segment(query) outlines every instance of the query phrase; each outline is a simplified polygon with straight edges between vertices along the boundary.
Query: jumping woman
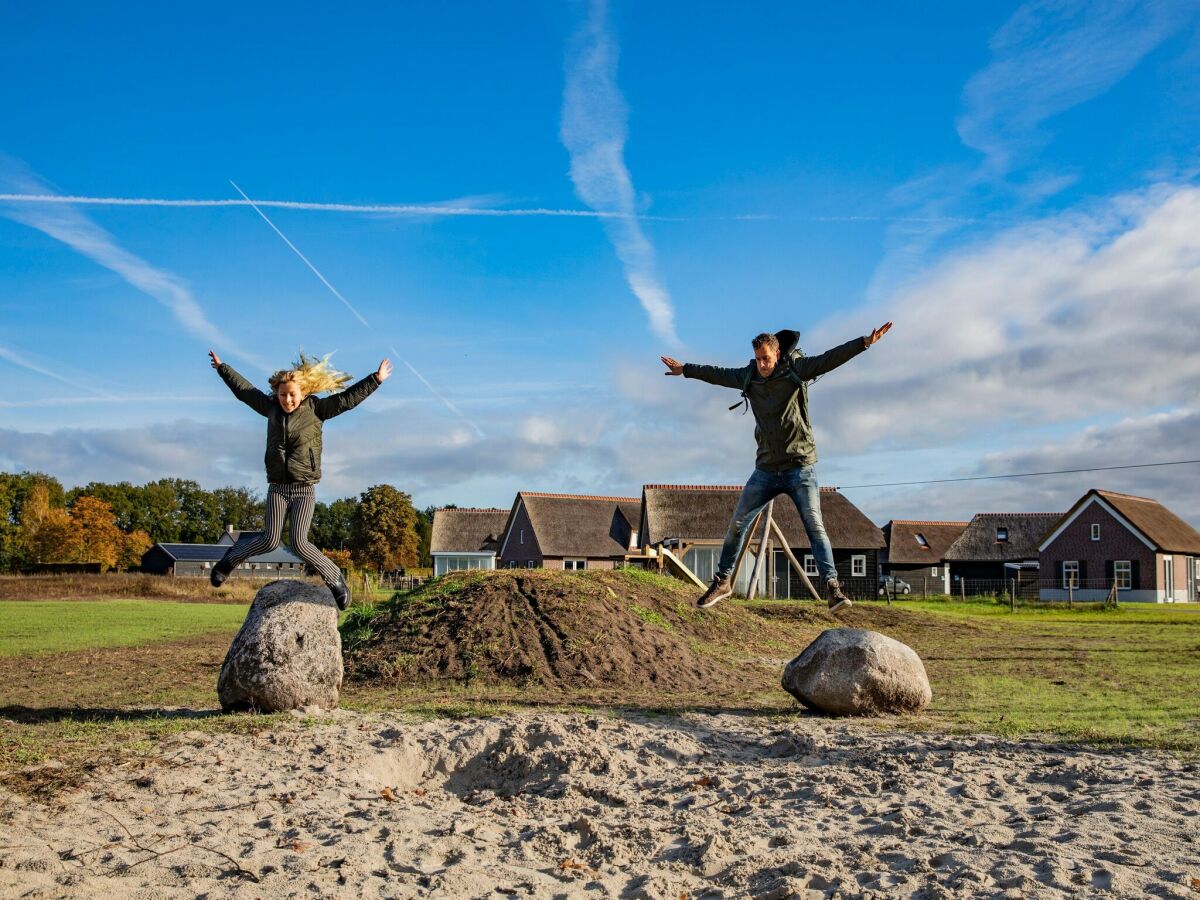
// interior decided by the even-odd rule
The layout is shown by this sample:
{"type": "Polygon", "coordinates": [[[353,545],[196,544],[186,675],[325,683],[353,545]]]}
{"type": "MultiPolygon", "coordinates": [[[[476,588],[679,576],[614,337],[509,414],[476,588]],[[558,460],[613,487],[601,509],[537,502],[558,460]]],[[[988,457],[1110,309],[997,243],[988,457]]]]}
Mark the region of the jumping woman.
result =
{"type": "Polygon", "coordinates": [[[249,558],[278,548],[285,519],[290,516],[293,550],[322,577],[332,593],[339,609],[347,609],[351,596],[339,569],[307,539],[315,508],[315,486],[320,481],[323,422],[354,408],[379,387],[391,374],[392,364],[385,358],[376,371],[343,391],[351,376],[333,369],[326,358],[317,360],[302,353],[293,368],[277,371],[268,379],[273,394],[262,392],[210,350],[211,363],[236,397],[268,420],[265,460],[268,483],[263,536],[243,546],[235,544],[213,568],[210,580],[218,588],[236,567],[249,558]]]}

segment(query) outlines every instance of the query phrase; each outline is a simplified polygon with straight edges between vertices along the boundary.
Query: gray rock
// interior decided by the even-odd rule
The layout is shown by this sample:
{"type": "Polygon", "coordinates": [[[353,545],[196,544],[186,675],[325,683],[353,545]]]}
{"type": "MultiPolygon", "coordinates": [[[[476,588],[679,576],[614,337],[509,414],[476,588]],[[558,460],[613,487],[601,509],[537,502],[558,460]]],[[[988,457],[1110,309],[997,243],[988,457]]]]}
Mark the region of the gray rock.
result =
{"type": "Polygon", "coordinates": [[[279,580],[268,584],[258,591],[241,629],[231,644],[220,673],[217,686],[220,703],[224,709],[251,709],[268,712],[289,710],[312,706],[330,709],[337,707],[343,671],[340,635],[337,629],[338,610],[329,589],[294,580],[279,580]]]}
{"type": "Polygon", "coordinates": [[[836,715],[876,715],[919,711],[929,704],[932,694],[927,674],[917,653],[905,644],[878,633],[862,629],[837,628],[824,631],[798,656],[786,666],[782,678],[782,687],[808,707],[836,715]]]}

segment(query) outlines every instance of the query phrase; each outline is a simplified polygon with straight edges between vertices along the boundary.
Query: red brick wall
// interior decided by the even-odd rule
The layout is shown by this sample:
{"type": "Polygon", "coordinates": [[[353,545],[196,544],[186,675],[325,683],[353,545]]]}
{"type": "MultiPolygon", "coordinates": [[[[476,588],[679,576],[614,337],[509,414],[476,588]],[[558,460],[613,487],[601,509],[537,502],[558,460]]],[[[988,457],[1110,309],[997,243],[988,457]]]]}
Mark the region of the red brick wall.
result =
{"type": "Polygon", "coordinates": [[[1135,581],[1133,589],[1152,590],[1158,585],[1157,571],[1161,571],[1161,563],[1156,564],[1156,553],[1098,503],[1093,500],[1084,508],[1070,525],[1040,554],[1040,577],[1044,587],[1054,580],[1054,587],[1061,586],[1060,563],[1066,560],[1078,560],[1087,571],[1081,572],[1082,588],[1106,588],[1110,586],[1107,563],[1113,560],[1129,560],[1138,562],[1140,584],[1135,581]],[[1100,541],[1091,541],[1091,524],[1100,524],[1100,541]]]}

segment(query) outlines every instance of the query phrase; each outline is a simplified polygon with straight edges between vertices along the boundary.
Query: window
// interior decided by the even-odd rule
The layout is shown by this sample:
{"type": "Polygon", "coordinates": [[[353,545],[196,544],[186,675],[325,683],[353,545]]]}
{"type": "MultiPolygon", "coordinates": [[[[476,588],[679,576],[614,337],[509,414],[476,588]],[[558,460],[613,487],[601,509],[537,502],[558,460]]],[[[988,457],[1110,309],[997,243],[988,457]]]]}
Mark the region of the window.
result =
{"type": "Polygon", "coordinates": [[[851,558],[851,577],[865,577],[866,573],[866,555],[853,555],[851,558]]]}
{"type": "Polygon", "coordinates": [[[1008,531],[1007,527],[998,527],[996,530],[996,542],[1006,542],[1008,539],[1008,531]]]}
{"type": "Polygon", "coordinates": [[[563,569],[570,571],[581,571],[586,569],[587,559],[563,559],[563,569]]]}
{"type": "Polygon", "coordinates": [[[1063,561],[1063,589],[1067,589],[1072,587],[1079,588],[1079,561],[1063,561]]]}
{"type": "Polygon", "coordinates": [[[918,544],[924,549],[929,550],[930,548],[927,540],[924,535],[920,533],[916,533],[914,536],[918,544]]]}
{"type": "Polygon", "coordinates": [[[537,567],[537,561],[531,559],[526,561],[526,567],[531,569],[537,567]]]}
{"type": "Polygon", "coordinates": [[[517,568],[518,564],[515,560],[510,560],[507,565],[507,568],[513,569],[517,568]]]}
{"type": "Polygon", "coordinates": [[[805,575],[814,576],[818,574],[818,571],[814,555],[806,554],[803,559],[805,575]]]}
{"type": "Polygon", "coordinates": [[[519,534],[519,543],[523,545],[524,543],[524,529],[520,529],[519,534]]]}
{"type": "Polygon", "coordinates": [[[1100,524],[1094,522],[1091,526],[1091,541],[1098,541],[1101,539],[1100,534],[1100,524]]]}
{"type": "Polygon", "coordinates": [[[1114,579],[1118,590],[1129,590],[1132,586],[1132,569],[1131,562],[1127,560],[1116,560],[1113,564],[1114,579]]]}
{"type": "Polygon", "coordinates": [[[930,574],[935,577],[939,576],[940,574],[939,568],[936,566],[932,566],[930,574]]]}

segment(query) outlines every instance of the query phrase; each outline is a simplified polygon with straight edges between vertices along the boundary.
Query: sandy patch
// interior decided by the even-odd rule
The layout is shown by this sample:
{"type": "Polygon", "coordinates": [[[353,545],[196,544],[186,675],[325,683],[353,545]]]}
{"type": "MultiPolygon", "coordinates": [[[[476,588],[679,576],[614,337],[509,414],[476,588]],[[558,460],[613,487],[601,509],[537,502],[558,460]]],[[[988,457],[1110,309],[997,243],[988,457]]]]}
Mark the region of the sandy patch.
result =
{"type": "Polygon", "coordinates": [[[50,807],[0,792],[0,892],[3,896],[218,897],[354,896],[381,897],[615,896],[620,897],[1056,897],[1095,893],[1196,898],[1200,880],[1200,764],[1157,753],[1076,751],[991,738],[887,733],[847,722],[804,716],[691,715],[666,718],[537,713],[455,721],[338,712],[330,722],[251,736],[187,733],[167,744],[151,763],[108,770],[50,807]]]}

